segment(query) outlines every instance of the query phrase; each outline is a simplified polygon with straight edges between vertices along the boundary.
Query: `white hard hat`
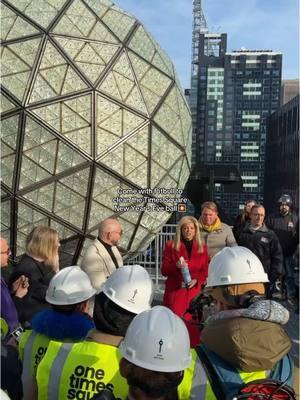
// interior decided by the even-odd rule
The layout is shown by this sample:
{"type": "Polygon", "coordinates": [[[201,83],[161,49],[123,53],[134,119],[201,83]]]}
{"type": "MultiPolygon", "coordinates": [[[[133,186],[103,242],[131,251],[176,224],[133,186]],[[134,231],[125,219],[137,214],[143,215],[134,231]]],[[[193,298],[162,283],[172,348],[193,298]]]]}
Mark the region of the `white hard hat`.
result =
{"type": "Polygon", "coordinates": [[[165,372],[177,372],[185,369],[191,364],[190,341],[188,331],[183,321],[169,309],[163,306],[155,306],[150,310],[143,312],[135,317],[129,326],[124,339],[120,345],[120,350],[124,358],[137,366],[154,371],[165,372]]]}
{"type": "Polygon", "coordinates": [[[101,290],[109,299],[122,308],[136,314],[151,308],[151,306],[153,295],[153,283],[147,271],[141,265],[129,265],[116,269],[109,277],[106,282],[102,285],[101,290]]]}
{"type": "Polygon", "coordinates": [[[51,304],[58,305],[70,305],[80,303],[92,297],[96,293],[96,289],[94,289],[88,276],[79,266],[71,266],[63,269],[58,272],[51,280],[48,288],[46,294],[46,301],[51,304]]]}
{"type": "Polygon", "coordinates": [[[269,282],[267,274],[264,271],[263,265],[257,256],[247,248],[240,246],[236,246],[234,247],[225,247],[213,257],[209,265],[207,283],[206,287],[222,286],[227,285],[251,283],[260,283],[269,282]]]}
{"type": "Polygon", "coordinates": [[[0,400],[10,400],[10,397],[7,395],[8,394],[1,389],[0,390],[0,400]]]}

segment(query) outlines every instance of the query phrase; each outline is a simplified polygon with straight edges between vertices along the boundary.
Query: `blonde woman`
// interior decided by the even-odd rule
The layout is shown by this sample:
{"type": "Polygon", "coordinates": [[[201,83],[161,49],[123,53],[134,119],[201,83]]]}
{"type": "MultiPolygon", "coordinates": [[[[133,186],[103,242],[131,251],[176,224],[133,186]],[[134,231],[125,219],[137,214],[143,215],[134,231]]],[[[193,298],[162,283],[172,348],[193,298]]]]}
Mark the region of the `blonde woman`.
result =
{"type": "Polygon", "coordinates": [[[29,289],[27,294],[23,299],[23,309],[19,317],[20,322],[30,322],[33,316],[38,312],[49,307],[45,299],[46,292],[51,279],[59,269],[59,263],[58,250],[60,245],[57,231],[49,227],[41,226],[37,226],[31,231],[26,240],[26,252],[21,259],[17,267],[13,277],[23,275],[28,278],[29,284],[29,289]]]}
{"type": "MultiPolygon", "coordinates": [[[[162,274],[167,277],[165,284],[165,290],[163,304],[169,308],[181,318],[187,309],[192,298],[201,292],[201,286],[205,283],[208,272],[208,259],[207,246],[202,244],[200,236],[198,221],[194,217],[188,216],[182,218],[179,222],[176,231],[175,239],[167,242],[163,253],[162,274]],[[182,256],[189,269],[191,280],[187,286],[184,282],[182,274],[183,263],[180,261],[182,256]]],[[[187,327],[189,332],[192,348],[199,343],[199,329],[187,322],[187,327]]]]}
{"type": "Polygon", "coordinates": [[[226,224],[221,222],[220,218],[218,216],[218,212],[217,205],[213,202],[209,201],[203,203],[201,207],[201,215],[199,220],[200,230],[200,234],[203,241],[208,247],[208,251],[210,259],[218,252],[225,247],[231,247],[237,245],[231,228],[226,224]]]}

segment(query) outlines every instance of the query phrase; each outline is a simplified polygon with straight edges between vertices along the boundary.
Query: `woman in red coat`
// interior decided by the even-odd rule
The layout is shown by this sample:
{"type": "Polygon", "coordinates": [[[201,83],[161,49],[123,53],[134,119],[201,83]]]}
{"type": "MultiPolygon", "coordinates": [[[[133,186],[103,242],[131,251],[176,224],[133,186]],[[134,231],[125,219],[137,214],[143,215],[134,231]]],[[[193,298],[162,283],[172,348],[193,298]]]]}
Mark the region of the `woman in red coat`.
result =
{"type": "MultiPolygon", "coordinates": [[[[163,304],[179,316],[182,317],[188,307],[191,300],[200,293],[201,287],[206,281],[208,270],[208,257],[207,246],[201,243],[198,221],[193,217],[188,216],[181,219],[176,229],[175,239],[167,242],[163,253],[162,274],[167,277],[165,284],[165,290],[163,304]],[[186,286],[183,280],[182,271],[183,264],[179,261],[182,256],[188,266],[192,281],[186,286]]],[[[192,317],[188,314],[184,317],[190,335],[191,343],[191,348],[199,344],[200,332],[197,326],[187,321],[192,317]]]]}

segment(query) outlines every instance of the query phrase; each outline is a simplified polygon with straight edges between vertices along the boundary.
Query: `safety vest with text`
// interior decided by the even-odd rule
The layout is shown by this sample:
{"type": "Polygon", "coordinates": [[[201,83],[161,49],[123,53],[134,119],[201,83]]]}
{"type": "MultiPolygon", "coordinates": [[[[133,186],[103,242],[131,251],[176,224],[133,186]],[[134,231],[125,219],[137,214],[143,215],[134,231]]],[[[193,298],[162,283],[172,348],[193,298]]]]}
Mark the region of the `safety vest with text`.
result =
{"type": "Polygon", "coordinates": [[[118,348],[111,345],[87,341],[76,343],[65,343],[50,341],[47,351],[37,370],[38,400],[70,400],[74,399],[83,400],[91,400],[95,394],[104,389],[110,390],[118,400],[126,399],[128,391],[127,381],[120,375],[119,368],[119,362],[122,356],[118,348]]]}
{"type": "Polygon", "coordinates": [[[286,380],[291,385],[292,371],[293,367],[288,356],[285,356],[276,366],[273,371],[267,370],[251,372],[246,372],[236,369],[228,364],[214,353],[210,352],[205,346],[201,345],[202,353],[201,357],[203,358],[203,350],[216,371],[217,371],[218,386],[221,385],[223,395],[215,396],[216,387],[208,377],[206,372],[208,362],[205,362],[206,368],[204,368],[204,362],[200,360],[199,356],[196,350],[192,349],[192,362],[189,368],[184,371],[184,378],[178,388],[178,398],[181,400],[190,400],[194,399],[209,400],[218,400],[236,394],[242,385],[246,384],[255,380],[259,380],[268,378],[277,379],[282,381],[286,380]]]}
{"type": "Polygon", "coordinates": [[[47,350],[51,338],[45,335],[38,333],[33,330],[25,330],[21,336],[18,346],[20,361],[21,359],[23,367],[22,370],[22,379],[23,387],[27,387],[33,378],[36,374],[37,368],[40,362],[44,356],[47,350]]]}

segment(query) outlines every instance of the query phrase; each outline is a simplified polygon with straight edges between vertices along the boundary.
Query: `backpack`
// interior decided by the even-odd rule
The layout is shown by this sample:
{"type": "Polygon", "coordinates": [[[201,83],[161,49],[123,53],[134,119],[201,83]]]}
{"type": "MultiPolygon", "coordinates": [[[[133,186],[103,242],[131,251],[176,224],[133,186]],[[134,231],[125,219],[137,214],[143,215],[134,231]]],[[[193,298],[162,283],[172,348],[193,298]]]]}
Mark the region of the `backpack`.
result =
{"type": "Polygon", "coordinates": [[[237,370],[213,352],[209,350],[206,346],[200,344],[196,349],[198,355],[208,376],[215,395],[218,400],[296,400],[296,396],[293,388],[291,387],[293,374],[293,363],[289,355],[287,355],[277,363],[274,369],[272,370],[269,378],[251,381],[245,384],[242,380],[237,370]]]}

